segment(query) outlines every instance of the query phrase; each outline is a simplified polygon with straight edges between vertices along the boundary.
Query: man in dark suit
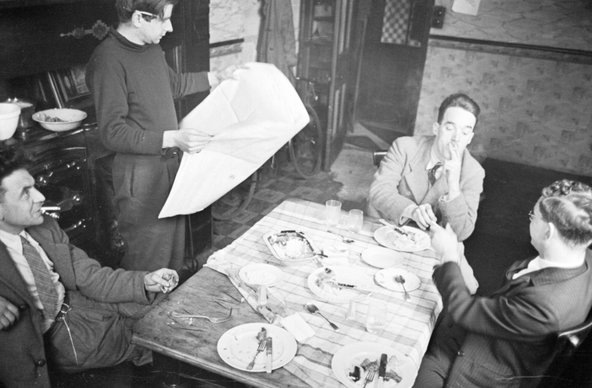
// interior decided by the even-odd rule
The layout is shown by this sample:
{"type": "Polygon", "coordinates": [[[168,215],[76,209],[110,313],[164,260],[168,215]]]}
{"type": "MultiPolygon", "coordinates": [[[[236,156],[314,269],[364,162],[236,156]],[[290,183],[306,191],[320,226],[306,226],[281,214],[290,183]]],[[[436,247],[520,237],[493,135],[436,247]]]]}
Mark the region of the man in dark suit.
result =
{"type": "Polygon", "coordinates": [[[507,272],[504,285],[489,297],[470,295],[460,275],[455,234],[449,226],[443,228],[434,223],[430,226],[433,248],[441,255],[442,263],[435,267],[433,278],[443,300],[444,309],[420,368],[415,384],[419,388],[442,387],[536,387],[553,359],[554,351],[553,335],[582,323],[586,318],[592,305],[592,252],[588,247],[592,241],[592,189],[578,182],[556,183],[543,190],[543,194],[529,214],[531,243],[540,255],[535,258],[514,263],[507,272]]]}
{"type": "Polygon", "coordinates": [[[129,360],[142,363],[150,360],[150,352],[131,344],[131,324],[143,314],[159,293],[168,292],[176,286],[179,277],[175,271],[163,268],[153,272],[116,270],[102,266],[70,243],[67,236],[54,220],[43,215],[41,207],[45,198],[34,186],[35,181],[26,168],[26,161],[15,151],[9,150],[0,153],[0,384],[9,387],[50,387],[48,363],[64,371],[73,371],[114,365],[129,360]]]}

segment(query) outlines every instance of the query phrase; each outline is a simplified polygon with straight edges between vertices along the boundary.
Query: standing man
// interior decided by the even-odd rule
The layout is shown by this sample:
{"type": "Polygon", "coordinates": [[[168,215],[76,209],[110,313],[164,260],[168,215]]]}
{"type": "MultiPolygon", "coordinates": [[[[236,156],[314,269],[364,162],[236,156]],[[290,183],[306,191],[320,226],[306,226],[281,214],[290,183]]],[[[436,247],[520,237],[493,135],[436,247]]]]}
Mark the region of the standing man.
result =
{"type": "Polygon", "coordinates": [[[415,384],[417,388],[448,387],[538,387],[555,355],[554,336],[584,322],[592,306],[592,252],[588,247],[592,240],[592,189],[582,183],[562,180],[544,189],[541,196],[529,214],[531,243],[539,254],[535,259],[518,261],[508,269],[503,286],[488,297],[470,295],[466,290],[459,269],[455,233],[448,227],[444,229],[436,224],[431,224],[432,246],[441,255],[442,263],[434,268],[433,279],[442,297],[444,309],[422,362],[415,384]]]}
{"type": "Polygon", "coordinates": [[[0,386],[13,387],[50,387],[48,366],[68,372],[115,365],[128,360],[133,361],[140,365],[150,361],[151,352],[131,344],[132,332],[131,327],[135,319],[140,318],[159,293],[172,291],[177,285],[179,275],[173,270],[161,268],[155,272],[115,270],[101,265],[88,257],[85,252],[70,244],[67,236],[52,218],[43,216],[41,207],[45,198],[34,186],[35,181],[26,168],[26,161],[15,151],[9,150],[0,154],[0,386]]]}
{"type": "MultiPolygon", "coordinates": [[[[483,189],[484,170],[465,147],[472,141],[480,110],[476,102],[464,94],[458,93],[446,97],[439,107],[437,121],[433,125],[433,136],[409,137],[399,137],[392,144],[374,177],[369,194],[368,215],[385,218],[399,225],[414,221],[419,228],[426,230],[430,224],[437,222],[443,225],[450,224],[459,241],[463,241],[472,234],[475,224],[480,195],[483,189]]],[[[469,288],[474,292],[478,286],[472,270],[464,259],[461,267],[469,288]]],[[[458,249],[462,252],[464,247],[460,244],[458,249]]]]}
{"type": "Polygon", "coordinates": [[[176,0],[116,0],[119,24],[95,50],[87,66],[87,82],[93,95],[101,141],[107,148],[115,153],[112,170],[116,210],[119,228],[128,248],[120,265],[127,269],[153,270],[163,267],[178,269],[183,265],[185,249],[185,215],[158,220],[158,215],[167,198],[179,166],[182,152],[198,153],[210,141],[210,135],[198,128],[179,130],[174,104],[174,98],[206,90],[218,83],[214,74],[205,72],[181,74],[175,73],[167,64],[163,51],[158,43],[165,34],[172,31],[171,16],[176,0]]]}

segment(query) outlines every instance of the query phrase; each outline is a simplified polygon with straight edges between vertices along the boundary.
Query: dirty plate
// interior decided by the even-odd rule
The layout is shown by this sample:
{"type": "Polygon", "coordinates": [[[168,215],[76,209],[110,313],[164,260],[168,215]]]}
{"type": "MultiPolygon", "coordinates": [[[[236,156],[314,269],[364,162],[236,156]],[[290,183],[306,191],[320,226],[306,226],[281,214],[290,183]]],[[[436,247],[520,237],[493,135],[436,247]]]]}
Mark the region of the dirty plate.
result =
{"type": "Polygon", "coordinates": [[[265,352],[263,352],[257,356],[254,366],[251,370],[247,370],[247,366],[255,356],[259,343],[257,339],[257,335],[263,326],[266,329],[268,337],[273,338],[273,353],[272,370],[278,369],[292,360],[297,351],[297,346],[295,338],[287,331],[277,326],[263,323],[250,323],[237,326],[225,332],[220,338],[217,345],[217,349],[218,353],[224,362],[237,369],[248,372],[264,372],[266,359],[265,352]]]}
{"type": "Polygon", "coordinates": [[[313,293],[322,300],[332,303],[347,303],[352,299],[363,297],[377,288],[373,283],[371,274],[361,267],[330,266],[328,267],[319,268],[310,274],[307,280],[308,287],[313,293]],[[330,267],[330,271],[326,270],[330,267]]]}
{"type": "Polygon", "coordinates": [[[413,252],[429,249],[431,246],[430,236],[424,231],[413,227],[405,226],[399,228],[409,235],[406,236],[396,231],[391,226],[384,226],[374,231],[374,237],[378,243],[388,248],[400,251],[413,252]]]}
{"type": "MultiPolygon", "coordinates": [[[[338,350],[332,358],[331,367],[334,374],[339,381],[349,388],[360,388],[364,386],[365,378],[368,373],[361,366],[370,363],[377,368],[382,353],[386,353],[388,357],[387,361],[386,376],[390,379],[382,384],[383,388],[410,388],[414,382],[415,376],[413,372],[416,368],[411,358],[395,350],[391,346],[380,343],[366,342],[359,342],[343,346],[338,350]],[[356,382],[352,376],[356,367],[358,367],[359,375],[356,382]]],[[[378,373],[374,380],[366,385],[366,387],[374,387],[378,379],[378,373]]]]}

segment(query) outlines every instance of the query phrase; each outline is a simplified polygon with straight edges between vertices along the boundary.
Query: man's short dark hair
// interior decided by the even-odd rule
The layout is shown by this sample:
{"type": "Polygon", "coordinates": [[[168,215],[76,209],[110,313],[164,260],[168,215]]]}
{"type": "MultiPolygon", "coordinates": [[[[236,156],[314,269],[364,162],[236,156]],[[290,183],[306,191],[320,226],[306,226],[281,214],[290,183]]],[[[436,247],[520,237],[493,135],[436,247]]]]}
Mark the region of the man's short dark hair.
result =
{"type": "Polygon", "coordinates": [[[462,108],[466,110],[474,115],[476,119],[475,126],[476,127],[480,112],[480,108],[478,104],[472,99],[465,94],[461,93],[456,93],[449,96],[444,99],[439,108],[438,113],[437,122],[441,123],[445,113],[448,108],[454,107],[458,107],[462,108]]]}
{"type": "Polygon", "coordinates": [[[120,23],[128,22],[135,11],[141,11],[153,14],[158,16],[163,17],[164,13],[164,9],[167,4],[176,5],[179,0],[116,0],[115,5],[119,20],[120,23]]]}
{"type": "Polygon", "coordinates": [[[4,194],[3,189],[1,185],[4,179],[5,178],[13,173],[14,171],[28,168],[29,164],[29,161],[21,150],[14,148],[9,149],[5,149],[0,152],[0,196],[4,194]]]}

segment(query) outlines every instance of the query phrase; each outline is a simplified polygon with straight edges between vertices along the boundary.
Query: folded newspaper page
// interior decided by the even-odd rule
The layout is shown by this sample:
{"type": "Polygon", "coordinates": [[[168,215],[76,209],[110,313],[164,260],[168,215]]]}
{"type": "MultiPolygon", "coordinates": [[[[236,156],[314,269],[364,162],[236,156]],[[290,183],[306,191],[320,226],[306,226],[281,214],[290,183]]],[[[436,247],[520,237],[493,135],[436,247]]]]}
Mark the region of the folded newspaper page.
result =
{"type": "Polygon", "coordinates": [[[300,98],[290,82],[274,65],[262,63],[249,63],[243,68],[238,69],[231,78],[224,81],[205,99],[181,121],[180,128],[198,128],[212,135],[212,139],[201,152],[194,154],[184,154],[171,191],[158,217],[163,218],[181,214],[189,214],[202,210],[224,195],[251,175],[308,123],[309,117],[300,98]]]}

